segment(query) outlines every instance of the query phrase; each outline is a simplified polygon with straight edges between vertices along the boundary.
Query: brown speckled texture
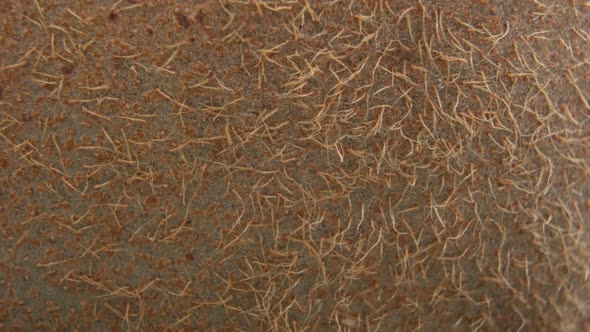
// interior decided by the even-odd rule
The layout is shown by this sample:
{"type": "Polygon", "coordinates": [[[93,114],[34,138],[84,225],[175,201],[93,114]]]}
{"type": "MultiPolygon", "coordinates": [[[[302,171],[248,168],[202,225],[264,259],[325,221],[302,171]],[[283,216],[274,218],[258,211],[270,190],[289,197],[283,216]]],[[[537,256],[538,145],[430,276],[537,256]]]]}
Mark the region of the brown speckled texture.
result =
{"type": "Polygon", "coordinates": [[[590,327],[590,124],[590,3],[574,0],[229,1],[172,1],[0,0],[0,331],[588,331],[590,327]]]}

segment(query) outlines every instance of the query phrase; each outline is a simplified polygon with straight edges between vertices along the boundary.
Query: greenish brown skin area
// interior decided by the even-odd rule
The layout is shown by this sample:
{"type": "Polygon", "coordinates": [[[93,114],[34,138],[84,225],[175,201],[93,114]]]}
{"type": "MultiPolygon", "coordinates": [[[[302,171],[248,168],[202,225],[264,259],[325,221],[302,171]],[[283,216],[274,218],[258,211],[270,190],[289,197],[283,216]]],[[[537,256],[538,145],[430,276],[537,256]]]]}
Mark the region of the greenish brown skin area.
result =
{"type": "Polygon", "coordinates": [[[109,5],[102,1],[0,0],[0,330],[67,330],[366,331],[588,331],[590,327],[590,217],[590,31],[590,7],[581,1],[427,1],[204,1],[190,6],[180,1],[120,1],[109,5]]]}

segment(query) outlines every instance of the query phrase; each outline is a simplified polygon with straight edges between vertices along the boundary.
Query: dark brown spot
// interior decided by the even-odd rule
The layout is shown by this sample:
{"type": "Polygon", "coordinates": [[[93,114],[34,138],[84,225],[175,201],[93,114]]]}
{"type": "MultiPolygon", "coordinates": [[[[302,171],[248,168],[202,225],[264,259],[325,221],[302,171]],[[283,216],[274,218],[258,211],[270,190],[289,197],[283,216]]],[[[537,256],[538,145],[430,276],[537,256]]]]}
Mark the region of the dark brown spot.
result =
{"type": "Polygon", "coordinates": [[[152,28],[148,27],[146,30],[146,31],[149,35],[153,35],[153,31],[154,32],[152,28]]]}
{"type": "Polygon", "coordinates": [[[69,138],[66,142],[64,146],[65,150],[69,151],[73,150],[76,146],[75,141],[73,138],[69,138]]]}
{"type": "Polygon", "coordinates": [[[202,10],[199,10],[197,14],[195,15],[195,19],[197,20],[199,24],[202,24],[204,19],[206,16],[202,10]]]}
{"type": "Polygon", "coordinates": [[[61,70],[64,75],[69,75],[73,72],[74,68],[75,67],[71,64],[68,63],[61,66],[61,70]]]}
{"type": "Polygon", "coordinates": [[[188,260],[192,260],[190,261],[194,260],[194,258],[193,254],[189,252],[190,253],[186,253],[185,256],[185,258],[188,260]]]}
{"type": "Polygon", "coordinates": [[[154,195],[149,197],[146,200],[146,205],[150,207],[155,207],[159,204],[159,200],[157,196],[154,195]]]}
{"type": "Polygon", "coordinates": [[[28,113],[23,113],[21,116],[21,120],[26,122],[30,122],[32,119],[31,115],[27,112],[28,113]]]}
{"type": "Polygon", "coordinates": [[[118,15],[115,11],[111,11],[108,16],[109,20],[114,21],[116,21],[118,17],[118,15]]]}
{"type": "Polygon", "coordinates": [[[188,29],[190,26],[190,22],[188,18],[185,15],[181,13],[177,13],[175,14],[178,24],[181,26],[185,29],[188,29]]]}

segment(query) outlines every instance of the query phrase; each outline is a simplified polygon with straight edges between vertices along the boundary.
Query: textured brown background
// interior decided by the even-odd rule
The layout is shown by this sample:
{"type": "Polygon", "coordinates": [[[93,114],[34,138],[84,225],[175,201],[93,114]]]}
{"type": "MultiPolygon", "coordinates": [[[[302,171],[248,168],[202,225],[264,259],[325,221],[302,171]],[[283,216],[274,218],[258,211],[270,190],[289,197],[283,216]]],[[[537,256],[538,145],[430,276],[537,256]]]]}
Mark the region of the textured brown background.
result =
{"type": "Polygon", "coordinates": [[[153,1],[108,1],[0,0],[0,330],[77,330],[374,331],[582,331],[590,329],[590,254],[589,250],[590,170],[590,3],[575,0],[337,1],[153,1]]]}

